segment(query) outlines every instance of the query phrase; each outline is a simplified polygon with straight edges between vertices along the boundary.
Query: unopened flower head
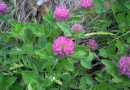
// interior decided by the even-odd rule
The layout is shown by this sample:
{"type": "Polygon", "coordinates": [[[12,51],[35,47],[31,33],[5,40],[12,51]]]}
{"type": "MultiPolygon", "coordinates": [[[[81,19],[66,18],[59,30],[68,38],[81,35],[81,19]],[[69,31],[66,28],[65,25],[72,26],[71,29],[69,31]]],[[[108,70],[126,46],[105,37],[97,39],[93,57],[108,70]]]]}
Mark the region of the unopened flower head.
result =
{"type": "Polygon", "coordinates": [[[58,21],[69,20],[70,16],[70,14],[67,8],[63,6],[59,6],[61,7],[57,7],[54,12],[54,18],[58,21]]]}
{"type": "Polygon", "coordinates": [[[118,66],[120,74],[123,74],[129,77],[130,79],[130,57],[124,56],[125,57],[121,57],[118,63],[118,66]]]}
{"type": "Polygon", "coordinates": [[[81,7],[87,9],[85,10],[89,10],[92,6],[93,3],[92,0],[81,0],[80,3],[80,5],[81,7]]]}
{"type": "Polygon", "coordinates": [[[104,2],[104,7],[109,8],[110,6],[109,2],[105,1],[107,2],[104,2]]]}
{"type": "Polygon", "coordinates": [[[0,3],[0,16],[9,12],[9,10],[6,4],[7,3],[1,2],[0,3]]]}
{"type": "Polygon", "coordinates": [[[98,46],[98,44],[96,40],[91,39],[87,42],[87,46],[92,50],[96,50],[98,46]]]}
{"type": "Polygon", "coordinates": [[[74,32],[78,32],[82,31],[82,25],[78,24],[74,24],[71,28],[74,32]]]}
{"type": "Polygon", "coordinates": [[[53,50],[55,55],[57,55],[61,57],[66,56],[70,56],[74,51],[74,42],[70,39],[66,37],[62,36],[58,37],[58,38],[54,40],[54,42],[52,46],[52,50],[53,50]]]}

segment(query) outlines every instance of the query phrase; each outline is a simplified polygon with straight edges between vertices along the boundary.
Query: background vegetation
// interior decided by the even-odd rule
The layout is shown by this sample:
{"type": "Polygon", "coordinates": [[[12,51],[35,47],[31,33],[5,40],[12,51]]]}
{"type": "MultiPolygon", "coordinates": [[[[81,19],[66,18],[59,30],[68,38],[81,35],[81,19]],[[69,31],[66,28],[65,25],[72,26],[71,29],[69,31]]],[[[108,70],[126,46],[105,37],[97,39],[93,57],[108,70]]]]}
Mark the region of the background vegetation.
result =
{"type": "MultiPolygon", "coordinates": [[[[87,11],[79,6],[79,0],[50,0],[45,3],[40,7],[37,6],[35,0],[3,0],[7,4],[9,8],[9,13],[4,15],[0,16],[0,69],[0,90],[129,90],[130,86],[130,79],[128,76],[120,74],[119,69],[118,62],[121,57],[125,56],[129,56],[130,52],[130,0],[93,0],[93,5],[89,11],[87,11]],[[74,52],[71,56],[62,58],[55,55],[51,48],[54,40],[60,36],[70,37],[75,43],[75,47],[74,52]],[[63,22],[57,22],[53,16],[55,8],[62,5],[66,6],[69,10],[71,18],[67,21],[63,22]],[[73,33],[70,26],[75,23],[80,23],[84,29],[78,33],[73,33]],[[96,50],[92,50],[87,46],[87,42],[91,39],[95,39],[98,43],[98,47],[96,50]]],[[[130,67],[128,65],[128,73],[130,67]]]]}

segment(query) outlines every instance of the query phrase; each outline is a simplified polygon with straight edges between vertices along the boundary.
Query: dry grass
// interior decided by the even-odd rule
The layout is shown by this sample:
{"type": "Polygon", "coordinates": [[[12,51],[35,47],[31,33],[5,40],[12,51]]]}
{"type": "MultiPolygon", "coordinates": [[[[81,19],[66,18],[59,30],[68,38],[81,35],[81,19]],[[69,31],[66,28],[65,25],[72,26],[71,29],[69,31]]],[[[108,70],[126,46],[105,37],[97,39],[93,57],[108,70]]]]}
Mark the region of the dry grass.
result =
{"type": "MultiPolygon", "coordinates": [[[[37,12],[38,7],[36,3],[37,3],[38,0],[16,0],[17,1],[13,0],[11,0],[10,3],[12,5],[14,5],[14,7],[12,9],[13,13],[12,16],[13,18],[18,20],[19,21],[25,22],[29,21],[30,22],[34,21],[35,17],[35,16],[37,12]],[[15,4],[15,3],[16,3],[16,7],[15,4]]],[[[55,9],[56,5],[57,6],[63,5],[69,7],[67,8],[77,9],[79,6],[79,1],[81,0],[45,0],[47,1],[43,0],[43,1],[47,2],[45,3],[49,10],[50,9],[55,9]]]]}
{"type": "MultiPolygon", "coordinates": [[[[0,0],[1,1],[2,1],[6,2],[10,8],[10,12],[13,20],[14,19],[17,20],[19,22],[34,22],[36,19],[36,15],[38,12],[39,5],[38,7],[37,5],[37,1],[40,1],[38,0],[8,0],[4,1],[5,0],[0,0]]],[[[68,8],[72,8],[74,10],[78,8],[79,6],[79,4],[80,0],[40,0],[45,2],[43,3],[46,4],[47,8],[48,9],[53,10],[58,6],[62,6],[60,5],[67,6],[68,8]]],[[[9,27],[9,25],[8,21],[5,22],[1,22],[0,25],[1,28],[0,29],[3,31],[7,31],[10,29],[6,27],[9,27]]]]}
{"type": "Polygon", "coordinates": [[[33,12],[34,9],[33,9],[35,6],[36,1],[34,0],[17,0],[15,3],[14,0],[12,0],[10,3],[14,5],[13,9],[12,7],[13,11],[12,9],[13,13],[12,16],[13,18],[18,20],[19,21],[23,21],[24,22],[29,21],[33,21],[33,17],[34,19],[33,15],[34,17],[33,12]],[[16,2],[16,7],[15,5],[16,2]]]}

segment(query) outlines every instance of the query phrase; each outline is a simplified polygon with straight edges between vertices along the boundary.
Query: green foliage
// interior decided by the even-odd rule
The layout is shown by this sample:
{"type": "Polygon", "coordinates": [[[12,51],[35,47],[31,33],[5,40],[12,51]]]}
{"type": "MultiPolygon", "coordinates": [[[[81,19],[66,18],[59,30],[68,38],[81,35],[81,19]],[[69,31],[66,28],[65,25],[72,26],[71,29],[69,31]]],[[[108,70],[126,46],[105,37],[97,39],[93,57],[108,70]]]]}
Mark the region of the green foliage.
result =
{"type": "Polygon", "coordinates": [[[7,90],[15,83],[16,79],[16,77],[11,76],[13,77],[4,77],[1,73],[0,75],[0,90],[4,90],[7,89],[7,90]]]}
{"type": "MultiPolygon", "coordinates": [[[[130,83],[130,79],[125,75],[120,75],[118,67],[118,60],[123,56],[129,56],[130,44],[130,0],[93,0],[93,6],[88,12],[84,9],[79,8],[70,15],[70,20],[66,21],[59,22],[54,19],[53,14],[54,12],[50,10],[47,15],[43,17],[43,22],[39,24],[35,22],[19,22],[10,18],[11,14],[7,14],[0,17],[0,23],[6,23],[0,25],[2,27],[7,25],[10,31],[6,32],[1,28],[0,37],[0,90],[129,90],[130,83]],[[52,45],[55,39],[60,36],[64,36],[72,39],[75,43],[74,52],[70,56],[66,57],[62,57],[56,56],[52,50],[52,45]],[[86,44],[89,39],[96,39],[98,42],[98,47],[95,51],[90,49],[86,44]],[[83,26],[83,30],[78,33],[74,33],[70,27],[75,23],[79,23],[83,26]],[[106,1],[109,5],[107,6],[103,5],[106,1]]],[[[17,2],[14,0],[14,5],[15,9],[17,2]]]]}
{"type": "Polygon", "coordinates": [[[65,36],[72,36],[71,32],[71,28],[70,30],[69,25],[61,23],[62,22],[57,22],[57,24],[63,32],[64,32],[65,36]]]}
{"type": "Polygon", "coordinates": [[[86,68],[89,69],[93,68],[92,67],[91,61],[92,61],[94,56],[92,56],[94,55],[90,52],[88,57],[81,59],[81,65],[86,68]]]}

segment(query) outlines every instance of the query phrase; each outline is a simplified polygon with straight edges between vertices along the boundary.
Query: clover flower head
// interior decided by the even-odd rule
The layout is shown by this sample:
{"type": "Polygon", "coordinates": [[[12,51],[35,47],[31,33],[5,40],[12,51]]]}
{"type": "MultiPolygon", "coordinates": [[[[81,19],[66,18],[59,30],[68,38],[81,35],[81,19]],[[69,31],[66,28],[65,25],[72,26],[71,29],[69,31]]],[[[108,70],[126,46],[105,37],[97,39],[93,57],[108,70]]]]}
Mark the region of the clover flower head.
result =
{"type": "Polygon", "coordinates": [[[92,6],[93,3],[92,0],[81,0],[80,3],[80,5],[81,7],[87,9],[85,10],[89,10],[92,6]]]}
{"type": "Polygon", "coordinates": [[[58,21],[69,20],[70,16],[70,14],[67,8],[63,6],[59,6],[61,7],[57,7],[54,12],[54,18],[58,21]]]}
{"type": "Polygon", "coordinates": [[[74,24],[74,26],[73,24],[71,28],[74,32],[78,32],[82,31],[82,25],[78,24],[74,24]]]}
{"type": "Polygon", "coordinates": [[[54,40],[54,42],[52,46],[52,50],[54,51],[54,54],[61,57],[66,56],[70,56],[74,51],[74,42],[70,39],[66,37],[62,36],[58,37],[58,38],[54,40]]]}
{"type": "Polygon", "coordinates": [[[0,2],[0,16],[9,12],[9,10],[6,3],[2,2],[0,2]]]}
{"type": "Polygon", "coordinates": [[[129,77],[130,79],[130,57],[124,56],[125,57],[121,57],[118,63],[118,66],[120,74],[123,74],[129,77]]]}
{"type": "Polygon", "coordinates": [[[96,50],[98,45],[96,40],[91,39],[87,42],[87,46],[92,50],[96,50]]]}

